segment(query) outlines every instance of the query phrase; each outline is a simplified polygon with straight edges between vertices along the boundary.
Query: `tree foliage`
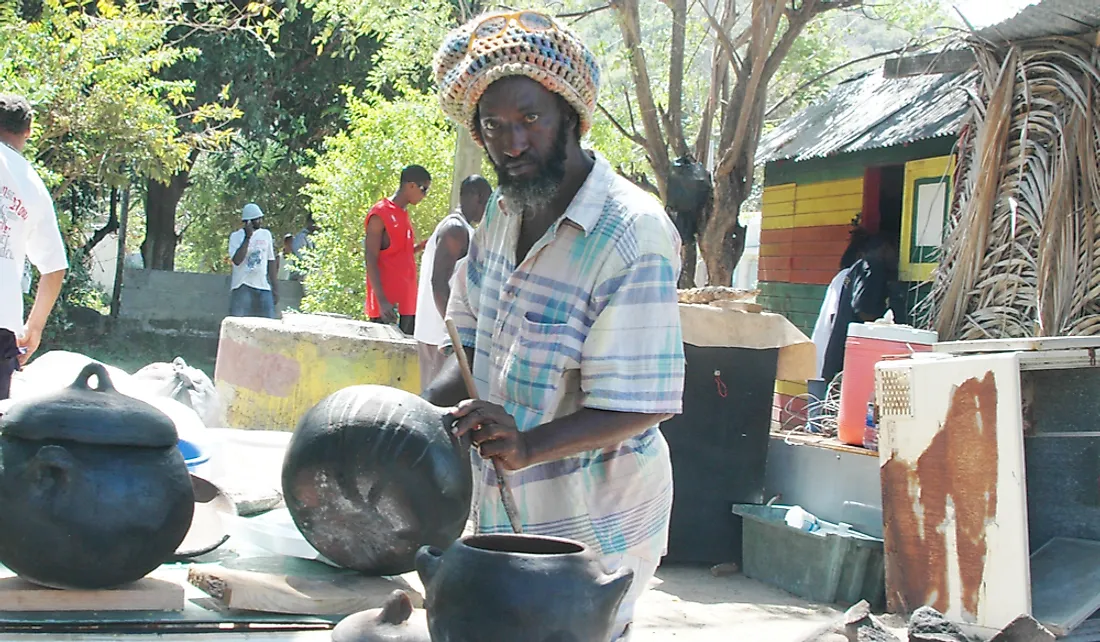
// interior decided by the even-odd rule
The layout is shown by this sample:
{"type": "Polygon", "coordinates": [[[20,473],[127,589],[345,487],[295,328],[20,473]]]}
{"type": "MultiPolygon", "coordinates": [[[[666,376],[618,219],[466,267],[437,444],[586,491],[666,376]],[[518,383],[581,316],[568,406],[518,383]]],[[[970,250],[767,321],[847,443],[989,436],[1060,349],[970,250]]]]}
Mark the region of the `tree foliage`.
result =
{"type": "Polygon", "coordinates": [[[215,102],[196,104],[191,100],[195,84],[190,79],[164,80],[159,73],[175,64],[198,55],[199,51],[168,42],[169,25],[179,17],[170,7],[150,13],[150,7],[126,0],[104,0],[63,3],[59,0],[43,0],[41,12],[30,20],[8,18],[0,24],[0,90],[25,94],[36,107],[36,131],[28,155],[38,162],[56,197],[77,181],[116,186],[127,182],[129,173],[160,179],[167,178],[184,164],[192,147],[216,146],[229,138],[225,122],[240,114],[233,107],[215,102]],[[179,112],[189,125],[186,132],[180,128],[179,112]]]}
{"type": "MultiPolygon", "coordinates": [[[[745,229],[738,221],[740,206],[752,195],[756,148],[764,128],[767,109],[775,94],[772,83],[785,74],[792,92],[810,98],[815,83],[801,81],[827,78],[829,68],[843,57],[843,47],[819,46],[835,32],[823,20],[846,12],[874,10],[862,0],[717,0],[695,4],[682,0],[613,0],[610,4],[622,42],[618,48],[630,71],[629,87],[618,110],[604,105],[602,111],[622,135],[644,150],[657,189],[667,203],[673,171],[685,162],[713,168],[713,186],[703,206],[691,212],[670,211],[686,239],[683,283],[693,280],[695,240],[703,253],[712,283],[727,284],[744,248],[745,229]],[[658,39],[650,36],[662,23],[669,26],[658,39]],[[696,91],[701,78],[705,92],[696,91]]],[[[900,23],[939,1],[920,0],[915,11],[896,10],[892,16],[900,23]]],[[[907,4],[902,0],[894,0],[885,6],[907,4]]]]}
{"type": "Polygon", "coordinates": [[[332,312],[362,318],[365,293],[363,258],[363,218],[371,206],[383,197],[392,196],[398,186],[400,170],[413,162],[427,167],[433,178],[429,196],[410,211],[417,238],[425,238],[448,210],[454,131],[439,109],[434,96],[411,92],[403,95],[400,100],[387,101],[375,92],[358,98],[348,92],[348,129],[328,138],[314,165],[301,170],[310,182],[303,190],[310,198],[309,208],[321,229],[313,235],[315,248],[305,259],[307,274],[302,310],[332,312]]]}

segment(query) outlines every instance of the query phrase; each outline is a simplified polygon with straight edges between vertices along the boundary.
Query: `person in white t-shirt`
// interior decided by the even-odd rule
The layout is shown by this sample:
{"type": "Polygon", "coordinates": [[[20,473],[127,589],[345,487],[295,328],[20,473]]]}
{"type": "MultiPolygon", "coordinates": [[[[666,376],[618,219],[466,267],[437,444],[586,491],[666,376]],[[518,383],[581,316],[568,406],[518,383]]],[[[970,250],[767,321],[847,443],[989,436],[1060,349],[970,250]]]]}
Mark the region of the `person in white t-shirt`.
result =
{"type": "Polygon", "coordinates": [[[258,205],[249,202],[242,210],[242,228],[235,231],[230,235],[228,249],[232,264],[231,281],[230,316],[252,316],[276,318],[275,307],[277,300],[277,264],[271,232],[263,227],[263,213],[258,205]]]}
{"type": "Polygon", "coordinates": [[[32,132],[33,111],[29,102],[21,96],[0,93],[0,399],[9,398],[11,374],[28,360],[38,348],[46,321],[59,295],[68,263],[51,196],[35,170],[21,154],[32,132]],[[23,317],[23,278],[27,258],[40,271],[40,276],[33,306],[25,321],[23,317]]]}
{"type": "Polygon", "coordinates": [[[426,389],[441,369],[445,359],[439,348],[446,336],[444,317],[450,293],[450,280],[457,262],[466,255],[473,228],[483,217],[492,189],[487,180],[477,174],[466,177],[460,188],[460,206],[439,223],[426,243],[422,258],[418,285],[417,314],[414,336],[418,343],[418,354],[422,389],[426,389]]]}

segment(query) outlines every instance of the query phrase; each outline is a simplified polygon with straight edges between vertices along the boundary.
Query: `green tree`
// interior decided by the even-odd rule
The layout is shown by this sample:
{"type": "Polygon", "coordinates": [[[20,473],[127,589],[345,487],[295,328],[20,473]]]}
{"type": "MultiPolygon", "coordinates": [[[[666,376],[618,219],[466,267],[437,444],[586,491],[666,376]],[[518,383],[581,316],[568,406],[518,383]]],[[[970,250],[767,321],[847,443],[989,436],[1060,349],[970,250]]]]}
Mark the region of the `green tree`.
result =
{"type": "MultiPolygon", "coordinates": [[[[611,75],[603,93],[603,113],[621,134],[643,150],[652,172],[652,183],[667,205],[677,159],[712,167],[713,186],[702,207],[690,213],[670,211],[685,237],[684,284],[693,282],[696,238],[705,260],[711,283],[727,284],[743,251],[745,228],[737,221],[741,206],[753,193],[755,154],[769,106],[779,99],[773,85],[777,78],[788,79],[779,85],[806,101],[821,87],[805,80],[825,80],[832,65],[842,60],[845,48],[836,36],[849,27],[830,25],[826,19],[857,10],[863,18],[879,10],[897,25],[928,24],[943,15],[939,0],[892,0],[873,7],[862,0],[713,0],[697,4],[681,0],[613,0],[609,5],[620,37],[613,45],[601,44],[605,51],[618,51],[610,65],[611,75]],[[629,81],[623,82],[623,67],[629,70],[629,81]]],[[[608,40],[612,31],[601,25],[596,36],[608,40]]]]}
{"type": "Polygon", "coordinates": [[[315,164],[301,171],[310,181],[303,191],[310,199],[309,208],[321,229],[313,235],[315,250],[307,253],[304,263],[307,273],[302,310],[312,312],[332,312],[362,318],[365,293],[363,258],[363,219],[370,207],[381,198],[392,195],[397,188],[401,169],[412,162],[422,165],[431,172],[433,187],[426,199],[412,209],[411,215],[417,238],[425,238],[447,211],[455,133],[439,109],[434,96],[411,91],[389,102],[375,92],[359,98],[348,92],[348,129],[327,138],[315,164]]]}
{"type": "Polygon", "coordinates": [[[199,146],[216,146],[229,138],[225,122],[239,113],[218,103],[195,104],[192,99],[194,83],[186,79],[166,80],[157,75],[164,69],[197,55],[199,51],[166,42],[172,14],[150,15],[139,3],[114,0],[76,3],[45,0],[38,15],[29,20],[17,19],[0,22],[0,90],[25,94],[36,107],[36,130],[28,154],[42,170],[56,198],[80,180],[97,185],[119,186],[126,182],[130,171],[144,177],[165,179],[186,163],[190,149],[199,146]],[[190,128],[186,133],[179,128],[181,115],[190,128]]]}
{"type": "Polygon", "coordinates": [[[256,201],[263,207],[269,226],[290,229],[304,220],[304,199],[297,194],[304,182],[297,169],[311,161],[307,152],[318,149],[324,137],[338,131],[344,121],[344,98],[340,87],[350,79],[365,77],[370,72],[371,56],[345,56],[347,50],[369,53],[378,48],[375,42],[338,29],[322,47],[315,46],[318,36],[327,29],[304,4],[288,0],[264,6],[274,18],[263,31],[240,29],[191,31],[180,35],[183,41],[203,54],[165,71],[165,77],[192,80],[198,100],[232,99],[241,113],[232,123],[235,129],[233,144],[209,151],[193,150],[190,159],[167,182],[149,181],[146,190],[146,237],[142,248],[148,268],[175,269],[177,248],[182,242],[183,267],[190,270],[209,263],[212,240],[204,233],[228,231],[236,222],[232,214],[245,202],[256,201]],[[208,171],[200,178],[192,174],[213,167],[225,175],[214,179],[208,171]]]}
{"type": "Polygon", "coordinates": [[[66,306],[97,303],[82,260],[95,245],[118,227],[119,187],[128,186],[132,177],[168,178],[185,163],[192,148],[222,145],[231,133],[225,123],[239,114],[231,107],[216,102],[199,104],[193,97],[194,84],[186,79],[164,79],[161,72],[199,53],[169,40],[168,33],[183,18],[173,3],[151,4],[125,0],[71,1],[25,2],[0,14],[0,91],[25,94],[36,107],[35,135],[24,154],[34,163],[52,192],[69,252],[71,267],[56,320],[64,321],[66,306]],[[91,233],[105,208],[109,213],[106,225],[91,233]]]}

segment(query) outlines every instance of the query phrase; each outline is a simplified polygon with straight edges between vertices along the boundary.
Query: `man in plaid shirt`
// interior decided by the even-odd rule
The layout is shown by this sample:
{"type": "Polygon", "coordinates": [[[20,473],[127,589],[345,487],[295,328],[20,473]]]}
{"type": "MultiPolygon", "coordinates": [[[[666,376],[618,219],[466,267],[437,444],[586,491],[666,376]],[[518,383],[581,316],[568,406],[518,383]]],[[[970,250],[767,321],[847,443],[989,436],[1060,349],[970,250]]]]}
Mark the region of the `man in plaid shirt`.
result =
{"type": "Polygon", "coordinates": [[[634,584],[619,610],[615,638],[624,637],[637,599],[654,573],[665,550],[673,494],[669,451],[657,424],[682,411],[684,360],[676,289],[681,241],[658,201],[615,173],[604,157],[581,148],[581,138],[590,126],[600,75],[593,56],[575,35],[544,14],[527,11],[483,16],[449,34],[435,60],[443,111],[470,129],[496,169],[500,187],[491,199],[464,261],[456,271],[448,311],[469,357],[481,400],[469,401],[453,358],[423,395],[437,405],[456,405],[455,433],[472,437],[475,485],[470,521],[479,533],[512,532],[495,483],[493,457],[501,462],[518,505],[523,532],[580,540],[601,555],[609,570],[625,566],[635,571],[634,584]]]}

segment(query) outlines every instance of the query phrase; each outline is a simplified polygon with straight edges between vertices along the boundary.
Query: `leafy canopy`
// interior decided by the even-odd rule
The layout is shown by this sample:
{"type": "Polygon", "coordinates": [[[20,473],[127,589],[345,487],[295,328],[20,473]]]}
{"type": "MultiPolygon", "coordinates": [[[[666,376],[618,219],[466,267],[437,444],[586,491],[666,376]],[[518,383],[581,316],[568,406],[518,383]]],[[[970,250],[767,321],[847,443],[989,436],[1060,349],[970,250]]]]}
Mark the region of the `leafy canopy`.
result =
{"type": "Polygon", "coordinates": [[[411,209],[410,213],[417,238],[425,238],[448,211],[455,133],[439,109],[434,96],[411,91],[395,101],[387,101],[374,92],[358,98],[348,90],[348,128],[327,139],[313,166],[304,168],[302,172],[310,181],[303,191],[310,199],[309,208],[321,229],[313,235],[315,249],[306,255],[306,295],[301,307],[308,312],[334,312],[362,319],[365,294],[363,259],[364,216],[373,204],[384,197],[392,196],[398,186],[400,171],[408,164],[420,164],[427,168],[433,177],[431,189],[426,199],[411,209]]]}

